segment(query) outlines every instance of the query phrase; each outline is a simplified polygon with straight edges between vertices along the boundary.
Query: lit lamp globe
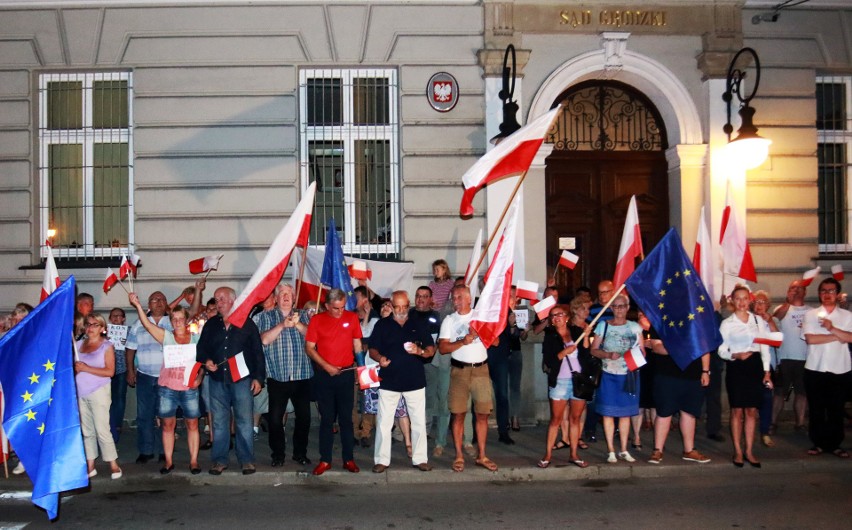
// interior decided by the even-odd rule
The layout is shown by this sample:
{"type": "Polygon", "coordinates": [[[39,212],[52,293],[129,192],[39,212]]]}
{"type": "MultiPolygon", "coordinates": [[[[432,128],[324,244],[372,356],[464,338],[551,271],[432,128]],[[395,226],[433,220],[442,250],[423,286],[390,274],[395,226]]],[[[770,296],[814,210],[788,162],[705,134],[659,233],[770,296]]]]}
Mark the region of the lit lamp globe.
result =
{"type": "Polygon", "coordinates": [[[749,170],[756,168],[763,164],[768,157],[769,147],[772,141],[757,135],[757,129],[753,124],[753,118],[755,111],[752,107],[746,105],[738,111],[741,118],[741,126],[735,139],[729,142],[726,147],[728,155],[737,166],[749,170]]]}

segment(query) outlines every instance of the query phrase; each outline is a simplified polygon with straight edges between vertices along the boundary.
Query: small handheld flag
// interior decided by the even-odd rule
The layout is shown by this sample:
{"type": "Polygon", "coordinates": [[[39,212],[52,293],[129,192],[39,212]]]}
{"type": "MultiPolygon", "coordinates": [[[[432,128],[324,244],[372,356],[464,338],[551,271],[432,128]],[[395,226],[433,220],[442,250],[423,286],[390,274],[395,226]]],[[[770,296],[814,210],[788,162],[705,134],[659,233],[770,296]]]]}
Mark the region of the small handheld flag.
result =
{"type": "Polygon", "coordinates": [[[372,280],[372,271],[368,267],[367,263],[362,260],[355,260],[352,264],[348,266],[349,274],[352,279],[361,280],[372,280]]]}
{"type": "Polygon", "coordinates": [[[237,382],[250,374],[249,370],[247,366],[243,352],[240,352],[232,357],[228,358],[228,364],[233,382],[237,382]]]}
{"type": "Polygon", "coordinates": [[[579,256],[565,249],[560,255],[559,264],[560,265],[568,269],[574,269],[579,259],[579,256]]]}
{"type": "Polygon", "coordinates": [[[803,275],[802,283],[805,288],[810,285],[816,276],[818,276],[821,270],[821,266],[818,266],[813,269],[806,271],[803,275]]]}
{"type": "Polygon", "coordinates": [[[839,281],[843,281],[844,277],[844,272],[842,264],[836,264],[831,267],[832,275],[835,280],[839,281]]]}
{"type": "Polygon", "coordinates": [[[115,273],[110,267],[107,271],[106,277],[103,284],[103,290],[106,295],[113,287],[117,282],[118,284],[119,279],[115,273]]]}
{"type": "Polygon", "coordinates": [[[218,269],[219,263],[223,255],[221,254],[217,256],[207,256],[193,260],[189,262],[189,272],[192,274],[199,274],[218,269]]]}
{"type": "Polygon", "coordinates": [[[369,388],[373,388],[379,386],[381,379],[378,372],[381,369],[374,365],[375,366],[361,366],[357,367],[357,377],[361,391],[369,388]]]}
{"type": "Polygon", "coordinates": [[[537,315],[540,320],[543,320],[549,316],[549,313],[552,307],[556,306],[556,299],[551,295],[534,305],[533,308],[537,315]]]}
{"type": "Polygon", "coordinates": [[[538,299],[538,290],[539,286],[538,283],[524,280],[517,281],[516,292],[517,298],[530,301],[538,299]]]}
{"type": "Polygon", "coordinates": [[[629,371],[636,371],[647,363],[646,359],[643,355],[637,343],[623,355],[629,371]]]}

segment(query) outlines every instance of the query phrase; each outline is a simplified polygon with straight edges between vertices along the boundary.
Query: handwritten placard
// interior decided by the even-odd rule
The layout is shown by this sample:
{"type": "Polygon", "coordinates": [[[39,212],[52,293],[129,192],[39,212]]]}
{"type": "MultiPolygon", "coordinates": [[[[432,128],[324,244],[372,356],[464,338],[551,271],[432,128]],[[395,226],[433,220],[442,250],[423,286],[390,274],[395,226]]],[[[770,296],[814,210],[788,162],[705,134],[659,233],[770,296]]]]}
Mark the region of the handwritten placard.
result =
{"type": "Polygon", "coordinates": [[[527,309],[516,309],[514,311],[516,324],[518,328],[523,330],[528,328],[529,320],[529,314],[527,309]]]}
{"type": "Polygon", "coordinates": [[[180,344],[178,345],[166,345],[163,347],[164,361],[164,366],[167,368],[185,367],[195,363],[196,355],[196,344],[180,344]]]}
{"type": "Polygon", "coordinates": [[[107,331],[108,340],[112,343],[116,351],[124,351],[128,332],[128,326],[120,325],[108,324],[107,331]]]}

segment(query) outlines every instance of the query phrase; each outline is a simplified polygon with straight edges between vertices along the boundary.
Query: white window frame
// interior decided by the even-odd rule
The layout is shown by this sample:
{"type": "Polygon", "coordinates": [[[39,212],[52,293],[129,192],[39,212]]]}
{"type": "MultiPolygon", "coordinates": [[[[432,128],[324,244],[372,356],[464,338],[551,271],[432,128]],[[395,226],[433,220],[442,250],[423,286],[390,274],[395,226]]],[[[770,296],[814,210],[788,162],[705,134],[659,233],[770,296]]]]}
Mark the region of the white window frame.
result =
{"type": "Polygon", "coordinates": [[[311,141],[340,141],[343,145],[344,155],[343,164],[344,194],[344,229],[341,244],[344,254],[399,254],[401,245],[400,222],[399,127],[397,69],[359,68],[308,68],[300,70],[299,98],[300,118],[300,168],[302,191],[310,184],[310,165],[309,146],[311,141]],[[348,228],[356,226],[355,179],[355,142],[363,140],[387,140],[390,144],[390,171],[391,241],[384,243],[357,243],[356,238],[357,230],[348,228]],[[354,78],[385,78],[389,83],[388,99],[389,125],[356,125],[352,123],[354,113],[353,82],[354,78]],[[339,125],[320,126],[308,125],[307,92],[308,79],[340,78],[342,82],[342,111],[343,123],[339,125]]]}
{"type": "Polygon", "coordinates": [[[852,75],[839,75],[835,76],[816,76],[816,84],[830,83],[835,84],[845,84],[845,90],[846,126],[844,130],[817,130],[817,144],[846,144],[847,185],[846,194],[847,212],[846,217],[847,229],[847,239],[846,243],[828,244],[819,243],[819,253],[841,253],[852,252],[852,187],[848,181],[852,176],[852,75]]]}
{"type": "Polygon", "coordinates": [[[59,258],[84,258],[115,257],[131,253],[134,246],[134,222],[133,191],[134,187],[133,134],[133,94],[132,72],[48,73],[40,74],[38,79],[39,125],[39,170],[40,192],[39,204],[40,230],[40,254],[43,259],[48,251],[43,244],[49,230],[49,174],[48,159],[50,146],[60,144],[81,144],[83,152],[83,190],[84,226],[83,243],[80,248],[53,248],[53,254],[59,258]],[[128,246],[94,246],[94,166],[85,162],[94,160],[94,146],[101,143],[127,143],[128,150],[128,246]],[[110,129],[92,129],[93,112],[92,89],[95,81],[127,81],[128,128],[110,129]],[[48,130],[48,84],[54,82],[78,82],[82,82],[83,105],[82,128],[69,130],[48,130]]]}

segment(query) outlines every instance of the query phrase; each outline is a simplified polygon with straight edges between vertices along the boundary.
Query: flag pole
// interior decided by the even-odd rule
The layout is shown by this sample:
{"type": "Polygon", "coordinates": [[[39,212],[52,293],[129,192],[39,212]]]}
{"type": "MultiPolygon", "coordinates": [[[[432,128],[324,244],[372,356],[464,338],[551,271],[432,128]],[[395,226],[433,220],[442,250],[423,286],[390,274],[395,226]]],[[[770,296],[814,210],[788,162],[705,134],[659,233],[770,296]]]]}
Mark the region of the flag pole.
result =
{"type": "MultiPolygon", "coordinates": [[[[593,328],[594,326],[603,315],[613,302],[621,293],[625,288],[627,284],[622,284],[615,292],[608,302],[602,308],[595,317],[589,325],[589,329],[593,328]]],[[[584,339],[587,334],[585,329],[574,343],[579,343],[584,339]]]]}
{"type": "Polygon", "coordinates": [[[304,245],[302,253],[302,258],[300,263],[299,272],[297,278],[297,282],[295,295],[294,304],[298,304],[299,297],[302,284],[303,280],[303,275],[307,258],[307,245],[304,245]]]}
{"type": "Polygon", "coordinates": [[[528,168],[520,176],[494,228],[478,261],[471,271],[470,278],[474,278],[478,275],[478,270],[488,253],[489,248],[501,226],[504,219],[514,199],[528,172],[528,168]]]}
{"type": "MultiPolygon", "coordinates": [[[[125,291],[129,296],[130,293],[121,280],[117,280],[117,282],[125,291]]],[[[131,288],[132,290],[132,285],[131,288]]]]}

